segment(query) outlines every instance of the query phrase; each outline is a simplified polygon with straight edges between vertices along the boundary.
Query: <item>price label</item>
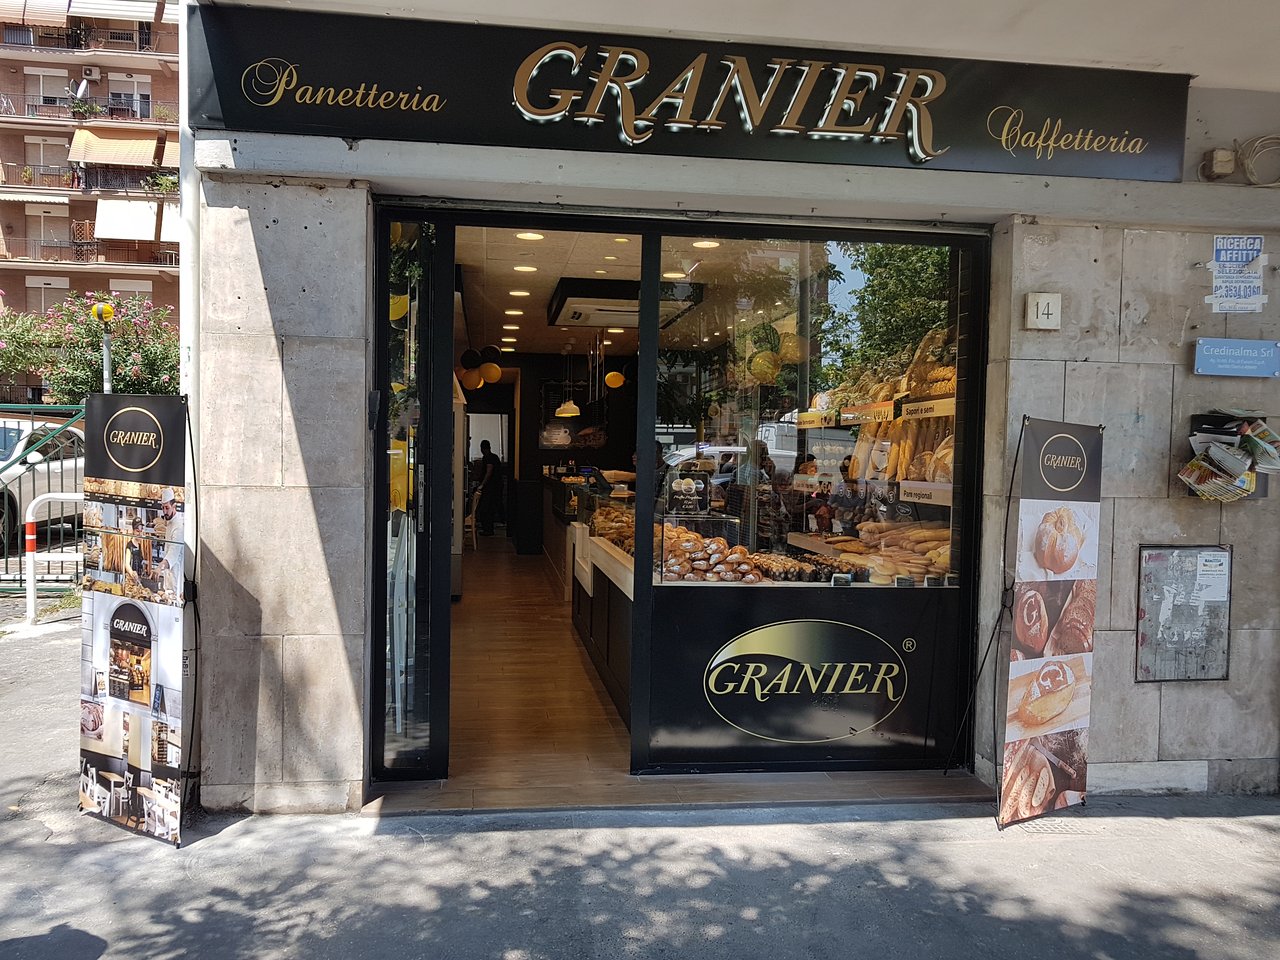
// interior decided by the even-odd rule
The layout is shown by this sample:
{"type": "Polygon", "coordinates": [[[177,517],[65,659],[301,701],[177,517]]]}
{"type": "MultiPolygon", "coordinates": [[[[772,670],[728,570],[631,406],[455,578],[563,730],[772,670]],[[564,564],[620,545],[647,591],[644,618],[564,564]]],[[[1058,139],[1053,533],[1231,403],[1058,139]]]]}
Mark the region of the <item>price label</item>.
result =
{"type": "Polygon", "coordinates": [[[933,417],[955,417],[956,402],[954,397],[904,403],[902,409],[902,418],[907,419],[919,419],[933,417]]]}
{"type": "Polygon", "coordinates": [[[932,483],[916,481],[902,481],[899,485],[899,494],[902,501],[943,506],[951,506],[953,487],[949,484],[932,483]]]}

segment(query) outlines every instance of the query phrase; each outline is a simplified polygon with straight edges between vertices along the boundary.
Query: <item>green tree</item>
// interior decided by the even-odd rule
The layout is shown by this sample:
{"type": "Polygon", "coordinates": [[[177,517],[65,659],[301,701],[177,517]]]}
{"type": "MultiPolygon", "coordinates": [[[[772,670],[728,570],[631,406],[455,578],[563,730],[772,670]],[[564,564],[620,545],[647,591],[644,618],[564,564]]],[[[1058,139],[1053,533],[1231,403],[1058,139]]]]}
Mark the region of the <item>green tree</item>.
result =
{"type": "Polygon", "coordinates": [[[177,394],[178,388],[179,347],[177,322],[171,319],[171,308],[157,306],[141,294],[125,297],[104,293],[73,294],[40,316],[6,310],[0,314],[0,376],[36,372],[47,382],[46,398],[53,403],[82,403],[87,395],[103,389],[102,348],[103,324],[91,316],[95,303],[110,303],[116,312],[110,324],[112,336],[113,390],[118,393],[151,394],[177,394]]]}
{"type": "Polygon", "coordinates": [[[853,335],[840,360],[850,365],[871,365],[906,350],[913,351],[929,330],[947,323],[949,256],[948,247],[906,244],[852,243],[842,244],[854,268],[865,274],[866,282],[853,296],[855,322],[853,335]]]}

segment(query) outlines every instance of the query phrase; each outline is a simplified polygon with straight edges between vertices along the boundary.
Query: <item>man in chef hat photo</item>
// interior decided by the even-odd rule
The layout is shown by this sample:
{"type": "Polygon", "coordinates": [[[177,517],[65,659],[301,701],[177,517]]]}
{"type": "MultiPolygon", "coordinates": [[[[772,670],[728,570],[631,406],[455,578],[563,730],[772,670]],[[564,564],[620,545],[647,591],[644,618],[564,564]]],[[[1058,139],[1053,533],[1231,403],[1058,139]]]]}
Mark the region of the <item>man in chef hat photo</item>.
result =
{"type": "Polygon", "coordinates": [[[184,583],[183,573],[184,567],[184,530],[183,515],[178,509],[174,489],[166,486],[161,493],[161,511],[165,521],[163,556],[157,568],[161,575],[164,589],[178,597],[180,604],[184,583]]]}

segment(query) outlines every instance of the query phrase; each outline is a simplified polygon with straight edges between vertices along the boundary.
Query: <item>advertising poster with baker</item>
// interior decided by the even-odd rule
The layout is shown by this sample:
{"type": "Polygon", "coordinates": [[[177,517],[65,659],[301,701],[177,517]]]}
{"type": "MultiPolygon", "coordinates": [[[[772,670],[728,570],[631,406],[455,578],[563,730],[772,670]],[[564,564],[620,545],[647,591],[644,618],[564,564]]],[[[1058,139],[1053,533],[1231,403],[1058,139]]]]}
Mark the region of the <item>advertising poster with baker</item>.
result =
{"type": "Polygon", "coordinates": [[[1102,427],[1025,418],[1022,444],[1021,488],[1015,562],[1014,606],[1003,763],[998,820],[1001,827],[1083,802],[1086,785],[1094,623],[1096,607],[1102,427]]]}
{"type": "Polygon", "coordinates": [[[84,586],[82,613],[79,809],[176,844],[180,843],[183,743],[183,651],[186,399],[172,396],[92,395],[87,399],[85,421],[84,586]]]}

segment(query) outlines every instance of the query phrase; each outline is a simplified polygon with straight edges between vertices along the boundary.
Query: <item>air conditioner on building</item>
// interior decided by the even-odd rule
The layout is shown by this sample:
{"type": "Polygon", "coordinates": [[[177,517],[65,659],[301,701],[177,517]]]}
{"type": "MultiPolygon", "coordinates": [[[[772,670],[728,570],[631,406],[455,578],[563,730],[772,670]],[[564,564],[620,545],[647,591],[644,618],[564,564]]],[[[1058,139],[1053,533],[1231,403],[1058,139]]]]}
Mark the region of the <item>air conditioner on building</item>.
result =
{"type": "Polygon", "coordinates": [[[99,81],[101,78],[101,68],[94,66],[84,66],[82,69],[82,76],[84,80],[99,81]]]}

